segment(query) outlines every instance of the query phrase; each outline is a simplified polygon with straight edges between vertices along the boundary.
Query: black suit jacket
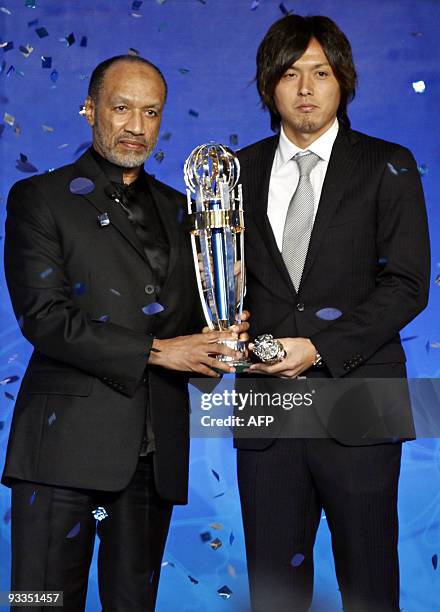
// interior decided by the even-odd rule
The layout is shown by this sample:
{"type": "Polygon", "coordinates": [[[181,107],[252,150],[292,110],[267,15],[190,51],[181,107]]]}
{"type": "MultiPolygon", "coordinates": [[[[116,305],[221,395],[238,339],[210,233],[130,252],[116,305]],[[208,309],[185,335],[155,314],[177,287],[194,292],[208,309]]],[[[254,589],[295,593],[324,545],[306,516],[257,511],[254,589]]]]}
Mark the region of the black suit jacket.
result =
{"type": "MultiPolygon", "coordinates": [[[[325,361],[326,373],[305,372],[307,376],[341,377],[348,375],[367,378],[405,376],[405,356],[398,332],[427,305],[430,265],[429,240],[425,207],[420,178],[414,158],[408,149],[340,126],[330,159],[314,224],[302,278],[298,292],[294,288],[276,243],[267,215],[268,192],[272,165],[278,142],[278,136],[265,139],[238,152],[241,168],[246,230],[245,235],[247,279],[246,307],[251,311],[251,337],[268,332],[277,337],[309,337],[325,361]],[[325,308],[334,308],[342,311],[342,316],[332,321],[321,319],[316,313],[325,308]]],[[[236,445],[243,448],[263,447],[269,445],[270,439],[255,441],[237,440],[236,445]]],[[[405,418],[409,418],[409,400],[405,418]]]]}
{"type": "Polygon", "coordinates": [[[178,192],[148,175],[149,188],[166,231],[170,247],[168,273],[159,299],[165,310],[159,314],[147,316],[141,309],[150,301],[146,292],[149,270],[142,245],[122,208],[104,193],[109,182],[88,150],[77,162],[52,172],[20,181],[13,186],[9,195],[5,250],[5,272],[14,310],[24,336],[35,346],[15,406],[3,478],[5,484],[16,478],[60,486],[119,491],[128,484],[137,464],[144,429],[146,404],[149,395],[152,423],[156,441],[155,470],[158,492],[164,498],[179,503],[186,503],[188,464],[188,396],[186,375],[146,365],[153,336],[164,338],[200,331],[202,323],[188,234],[183,225],[185,200],[178,192]],[[69,188],[71,181],[79,176],[93,180],[94,190],[85,195],[75,195],[69,188]],[[108,214],[109,225],[101,225],[97,217],[108,214]]]}

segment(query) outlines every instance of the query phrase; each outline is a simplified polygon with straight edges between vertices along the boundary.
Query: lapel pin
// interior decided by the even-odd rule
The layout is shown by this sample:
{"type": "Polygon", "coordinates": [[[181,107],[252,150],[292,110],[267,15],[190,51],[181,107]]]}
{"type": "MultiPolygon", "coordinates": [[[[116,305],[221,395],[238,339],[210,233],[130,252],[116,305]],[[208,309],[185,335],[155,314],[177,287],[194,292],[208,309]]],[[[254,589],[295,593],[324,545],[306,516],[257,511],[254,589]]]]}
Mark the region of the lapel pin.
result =
{"type": "Polygon", "coordinates": [[[109,225],[110,224],[110,220],[107,212],[104,212],[104,213],[98,216],[98,220],[101,227],[105,227],[109,225]]]}

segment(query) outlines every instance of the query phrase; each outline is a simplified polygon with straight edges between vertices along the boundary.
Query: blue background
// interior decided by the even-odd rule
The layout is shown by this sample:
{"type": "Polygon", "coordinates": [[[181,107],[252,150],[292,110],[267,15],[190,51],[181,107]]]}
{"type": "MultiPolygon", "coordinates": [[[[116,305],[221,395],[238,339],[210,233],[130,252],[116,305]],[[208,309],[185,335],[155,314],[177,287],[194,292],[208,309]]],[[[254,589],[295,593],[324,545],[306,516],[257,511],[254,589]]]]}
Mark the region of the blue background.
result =
{"type": "MultiPolygon", "coordinates": [[[[421,167],[429,214],[433,255],[431,297],[428,309],[403,332],[411,377],[439,377],[440,368],[440,334],[438,322],[440,286],[434,282],[440,271],[439,236],[440,232],[439,189],[438,181],[440,144],[438,123],[440,3],[436,0],[370,0],[285,1],[282,7],[278,1],[260,0],[145,0],[137,12],[128,0],[65,1],[35,0],[35,8],[27,8],[25,0],[3,0],[0,12],[1,42],[12,42],[15,47],[0,51],[3,71],[0,77],[0,150],[2,174],[0,190],[0,236],[3,241],[6,196],[11,185],[33,167],[16,167],[22,153],[39,172],[71,162],[90,139],[89,127],[77,111],[85,98],[88,79],[94,66],[104,58],[126,52],[131,46],[162,68],[169,83],[169,97],[157,150],[165,153],[148,161],[147,170],[179,189],[183,189],[182,164],[194,146],[213,139],[228,143],[234,134],[240,147],[270,134],[268,116],[261,111],[253,80],[256,49],[268,26],[282,15],[283,7],[301,14],[325,14],[336,20],[351,41],[359,75],[359,90],[350,110],[353,128],[409,146],[421,167]],[[411,83],[421,80],[427,85],[424,93],[415,93],[411,83]],[[35,50],[25,59],[18,46],[30,44],[35,50]],[[51,68],[42,68],[41,55],[53,58],[51,68]],[[34,30],[45,26],[49,35],[40,39],[34,30]],[[69,46],[64,38],[73,32],[76,41],[69,46]],[[6,112],[15,119],[12,127],[4,117],[6,112]],[[81,37],[87,36],[87,46],[80,46],[81,37]]],[[[189,506],[175,509],[165,556],[158,601],[158,612],[245,611],[249,609],[244,545],[235,473],[235,454],[229,440],[193,440],[192,447],[189,506]],[[199,535],[206,531],[222,540],[222,547],[214,551],[199,535]],[[226,584],[233,594],[224,601],[216,591],[226,584]]],[[[405,445],[399,500],[402,607],[406,612],[440,610],[440,567],[436,570],[433,556],[440,553],[440,443],[436,440],[419,440],[405,445]]],[[[0,280],[0,381],[9,376],[23,376],[31,348],[21,336],[11,308],[3,276],[0,280]]],[[[316,548],[316,585],[313,609],[328,612],[342,609],[335,579],[327,524],[323,515],[316,548]]],[[[8,489],[0,486],[0,591],[9,588],[10,498],[8,489]]],[[[20,382],[0,386],[0,463],[3,463],[13,406],[20,382]]],[[[91,572],[87,611],[99,610],[95,567],[91,572]]]]}

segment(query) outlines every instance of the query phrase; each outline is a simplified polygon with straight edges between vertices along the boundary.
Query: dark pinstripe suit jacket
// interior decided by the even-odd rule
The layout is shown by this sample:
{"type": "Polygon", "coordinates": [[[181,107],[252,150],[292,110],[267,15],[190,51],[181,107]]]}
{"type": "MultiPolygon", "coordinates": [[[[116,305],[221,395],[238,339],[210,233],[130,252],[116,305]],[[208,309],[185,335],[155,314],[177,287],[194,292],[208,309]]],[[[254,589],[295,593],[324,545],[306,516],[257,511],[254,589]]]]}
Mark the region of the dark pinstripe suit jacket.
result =
{"type": "MultiPolygon", "coordinates": [[[[324,183],[299,290],[295,291],[276,243],[267,215],[268,191],[272,164],[278,142],[278,135],[265,139],[239,151],[245,211],[247,284],[246,307],[252,312],[250,336],[270,332],[276,337],[306,337],[311,339],[326,363],[328,376],[392,377],[405,375],[405,356],[398,332],[426,307],[428,297],[430,264],[428,228],[422,187],[416,164],[409,150],[399,145],[365,135],[341,126],[333,148],[324,183]],[[315,313],[328,306],[342,311],[342,316],[332,321],[320,319],[315,313]]],[[[251,441],[240,441],[237,446],[253,447],[251,441]]]]}

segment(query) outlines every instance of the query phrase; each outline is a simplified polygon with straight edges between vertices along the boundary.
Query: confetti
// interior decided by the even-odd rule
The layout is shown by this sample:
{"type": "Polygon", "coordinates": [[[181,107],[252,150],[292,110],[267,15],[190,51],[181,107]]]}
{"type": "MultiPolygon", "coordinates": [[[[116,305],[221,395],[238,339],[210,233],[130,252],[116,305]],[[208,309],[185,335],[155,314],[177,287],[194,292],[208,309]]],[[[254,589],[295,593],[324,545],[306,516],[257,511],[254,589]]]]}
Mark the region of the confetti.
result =
{"type": "Polygon", "coordinates": [[[25,7],[35,9],[36,7],[36,0],[25,0],[25,7]]]}
{"type": "Polygon", "coordinates": [[[222,547],[222,541],[218,538],[216,538],[210,542],[210,547],[214,550],[216,550],[222,547]]]}
{"type": "Polygon", "coordinates": [[[430,347],[431,349],[430,341],[428,340],[425,345],[425,349],[428,354],[430,353],[430,347]]]}
{"type": "Polygon", "coordinates": [[[71,539],[75,537],[79,534],[80,530],[80,522],[78,522],[69,532],[66,537],[66,538],[71,539]]]}
{"type": "Polygon", "coordinates": [[[190,575],[188,575],[189,580],[190,578],[191,583],[196,584],[197,584],[200,582],[194,578],[190,575]]]}
{"type": "Polygon", "coordinates": [[[74,286],[74,291],[75,295],[79,296],[84,294],[86,289],[85,284],[80,282],[76,282],[74,286]]]}
{"type": "Polygon", "coordinates": [[[54,413],[52,413],[48,419],[48,423],[50,427],[55,421],[56,419],[56,414],[54,413]]]}
{"type": "Polygon", "coordinates": [[[97,321],[102,322],[108,322],[110,317],[108,316],[110,315],[103,315],[97,319],[99,320],[97,321]]]}
{"type": "Polygon", "coordinates": [[[131,7],[133,11],[138,11],[141,7],[143,3],[143,0],[134,0],[131,7]]]}
{"type": "Polygon", "coordinates": [[[70,192],[79,195],[85,195],[90,193],[94,190],[95,186],[93,181],[85,177],[77,177],[70,182],[69,187],[70,192]]]}
{"type": "Polygon", "coordinates": [[[253,1],[250,8],[251,11],[255,11],[259,6],[260,3],[259,0],[253,0],[253,1]]]}
{"type": "Polygon", "coordinates": [[[6,74],[6,77],[10,77],[15,71],[15,67],[12,65],[11,65],[8,70],[6,74]]]}
{"type": "Polygon", "coordinates": [[[49,34],[46,28],[44,27],[38,27],[40,28],[36,28],[35,31],[37,34],[39,38],[43,38],[49,36],[49,34]]]}
{"type": "Polygon", "coordinates": [[[6,42],[0,43],[0,48],[3,49],[4,52],[8,51],[14,48],[14,44],[13,41],[8,41],[10,42],[6,42]]]}
{"type": "Polygon", "coordinates": [[[88,37],[86,36],[82,36],[80,42],[80,47],[87,47],[88,41],[88,37]]]}
{"type": "Polygon", "coordinates": [[[169,566],[174,568],[175,566],[175,564],[171,562],[167,561],[163,561],[165,562],[162,562],[161,566],[164,567],[169,566]]]}
{"type": "Polygon", "coordinates": [[[412,83],[412,86],[415,92],[418,93],[424,93],[426,88],[426,85],[424,81],[422,80],[415,82],[412,83]]]}
{"type": "Polygon", "coordinates": [[[20,125],[16,123],[13,128],[14,134],[18,136],[19,135],[21,134],[21,129],[20,125]]]}
{"type": "Polygon", "coordinates": [[[170,132],[166,132],[161,136],[161,140],[167,141],[171,139],[172,133],[170,132]]]}
{"type": "Polygon", "coordinates": [[[162,5],[167,1],[165,0],[156,0],[156,3],[160,5],[162,5]]]}
{"type": "Polygon", "coordinates": [[[330,320],[328,321],[334,320],[342,316],[342,312],[339,309],[335,308],[328,307],[319,310],[315,314],[317,317],[323,320],[330,320]]]}
{"type": "Polygon", "coordinates": [[[417,37],[423,36],[423,33],[421,32],[415,31],[411,33],[412,36],[417,37]]]}
{"type": "Polygon", "coordinates": [[[54,132],[54,128],[50,126],[43,124],[42,123],[42,128],[45,133],[50,133],[54,132]]]}
{"type": "Polygon", "coordinates": [[[425,163],[417,166],[419,174],[423,177],[424,176],[427,174],[428,174],[428,168],[425,163]]]}
{"type": "Polygon", "coordinates": [[[204,532],[200,534],[200,539],[201,537],[202,542],[206,542],[211,540],[212,538],[210,532],[204,532]]]}
{"type": "Polygon", "coordinates": [[[51,72],[50,76],[50,80],[55,84],[59,77],[59,72],[55,69],[51,72]]]}
{"type": "Polygon", "coordinates": [[[212,529],[219,530],[223,529],[223,525],[222,525],[219,523],[213,523],[209,525],[212,529]]]}
{"type": "Polygon", "coordinates": [[[18,358],[18,354],[15,354],[10,357],[9,356],[8,363],[9,364],[13,362],[18,358]]]}
{"type": "Polygon", "coordinates": [[[228,573],[231,577],[236,578],[237,574],[236,569],[232,564],[228,564],[227,569],[228,573]]]}
{"type": "Polygon", "coordinates": [[[410,341],[418,338],[418,335],[413,335],[415,336],[410,336],[403,338],[401,338],[401,342],[408,342],[410,341]]]}
{"type": "Polygon", "coordinates": [[[6,127],[2,124],[0,124],[0,138],[2,134],[5,128],[6,127]]]}
{"type": "Polygon", "coordinates": [[[105,227],[109,225],[110,225],[110,220],[107,212],[104,213],[98,216],[98,221],[101,227],[105,227]]]}
{"type": "Polygon", "coordinates": [[[25,58],[29,57],[29,55],[33,52],[34,48],[29,44],[28,44],[24,46],[19,46],[19,50],[25,58]]]}
{"type": "Polygon", "coordinates": [[[431,559],[434,570],[438,569],[437,568],[438,562],[438,555],[436,554],[434,554],[431,559]]]}
{"type": "Polygon", "coordinates": [[[139,56],[140,54],[141,53],[137,50],[133,48],[129,48],[128,53],[128,55],[139,56]]]}
{"type": "Polygon", "coordinates": [[[69,47],[73,45],[74,44],[76,39],[75,38],[74,33],[72,32],[64,38],[64,40],[69,47]]]}
{"type": "Polygon", "coordinates": [[[27,173],[31,173],[38,172],[38,170],[34,165],[29,162],[27,156],[21,153],[20,154],[20,159],[16,160],[16,166],[15,166],[19,171],[27,173]]]}
{"type": "Polygon", "coordinates": [[[5,112],[3,118],[4,122],[12,127],[13,126],[14,126],[15,121],[15,117],[5,112]]]}
{"type": "Polygon", "coordinates": [[[33,505],[35,501],[36,495],[37,495],[35,490],[34,492],[33,490],[33,492],[29,500],[29,505],[33,505]]]}
{"type": "Polygon", "coordinates": [[[39,23],[39,19],[38,18],[33,20],[32,20],[27,23],[28,27],[32,27],[38,24],[39,23]]]}
{"type": "Polygon", "coordinates": [[[214,496],[214,499],[221,497],[225,494],[225,492],[221,492],[223,493],[220,493],[214,496]]]}
{"type": "Polygon", "coordinates": [[[238,145],[238,135],[236,134],[231,134],[229,138],[230,144],[236,146],[234,145],[238,145]]]}
{"type": "Polygon", "coordinates": [[[218,589],[217,591],[220,596],[224,599],[229,599],[233,593],[231,589],[226,585],[224,585],[224,586],[218,589]]]}
{"type": "Polygon", "coordinates": [[[213,469],[211,469],[212,473],[218,482],[219,482],[220,478],[219,474],[213,469]]]}
{"type": "Polygon", "coordinates": [[[189,73],[190,72],[189,69],[181,68],[180,67],[179,72],[183,75],[185,75],[189,73]]]}
{"type": "Polygon", "coordinates": [[[47,56],[43,56],[41,57],[42,63],[42,68],[51,68],[52,64],[52,57],[47,56]]]}
{"type": "Polygon", "coordinates": [[[47,268],[47,269],[42,272],[41,271],[40,278],[44,279],[51,275],[53,272],[53,268],[47,268]]]}
{"type": "Polygon", "coordinates": [[[117,290],[113,288],[111,288],[110,291],[112,293],[115,295],[120,297],[121,295],[121,293],[117,290]]]}
{"type": "Polygon", "coordinates": [[[106,511],[104,507],[99,507],[92,511],[92,513],[94,517],[97,521],[101,521],[108,517],[108,513],[106,511]]]}
{"type": "Polygon", "coordinates": [[[199,112],[191,109],[189,111],[189,115],[195,117],[199,117],[199,112]]]}
{"type": "Polygon", "coordinates": [[[283,15],[287,15],[291,14],[291,11],[288,10],[283,2],[282,1],[279,5],[279,8],[283,15]]]}
{"type": "Polygon", "coordinates": [[[231,533],[229,537],[229,544],[232,545],[235,539],[235,537],[232,531],[231,532],[231,533]]]}
{"type": "Polygon", "coordinates": [[[5,421],[4,423],[4,421],[0,421],[0,430],[1,432],[4,428],[5,421]]]}
{"type": "Polygon", "coordinates": [[[435,343],[431,343],[431,348],[435,348],[436,349],[440,348],[440,342],[433,342],[435,343]]]}
{"type": "Polygon", "coordinates": [[[291,565],[294,567],[299,567],[303,562],[305,558],[305,556],[301,553],[296,553],[293,557],[291,561],[291,565]]]}
{"type": "Polygon", "coordinates": [[[393,175],[397,175],[400,173],[404,173],[408,172],[408,169],[403,167],[396,169],[396,167],[392,164],[389,162],[387,162],[387,164],[388,168],[393,175]]]}
{"type": "Polygon", "coordinates": [[[165,153],[161,150],[159,150],[154,156],[155,159],[159,164],[160,162],[161,164],[165,157],[165,153]]]}
{"type": "Polygon", "coordinates": [[[10,522],[11,518],[11,507],[7,509],[3,517],[3,520],[5,524],[8,524],[10,522]]]}
{"type": "Polygon", "coordinates": [[[153,303],[143,307],[142,310],[145,315],[155,315],[165,310],[165,309],[160,303],[156,302],[153,303]]]}
{"type": "Polygon", "coordinates": [[[6,391],[5,390],[4,394],[6,398],[12,401],[16,400],[15,399],[15,396],[12,394],[6,391]]]}
{"type": "Polygon", "coordinates": [[[386,265],[388,261],[388,258],[386,257],[380,257],[378,260],[378,265],[386,265]]]}
{"type": "Polygon", "coordinates": [[[0,386],[5,386],[3,385],[11,384],[19,380],[20,377],[15,375],[11,376],[9,376],[0,381],[0,386]]]}
{"type": "Polygon", "coordinates": [[[63,149],[69,146],[69,144],[68,143],[64,143],[60,145],[56,148],[60,149],[63,149]]]}
{"type": "Polygon", "coordinates": [[[0,11],[8,15],[12,15],[12,11],[9,9],[5,7],[0,7],[0,11]]]}
{"type": "Polygon", "coordinates": [[[6,67],[7,64],[5,60],[3,60],[0,66],[0,74],[1,74],[5,71],[6,67]]]}
{"type": "Polygon", "coordinates": [[[435,283],[436,284],[440,286],[440,274],[438,275],[437,275],[434,281],[435,283]]]}

